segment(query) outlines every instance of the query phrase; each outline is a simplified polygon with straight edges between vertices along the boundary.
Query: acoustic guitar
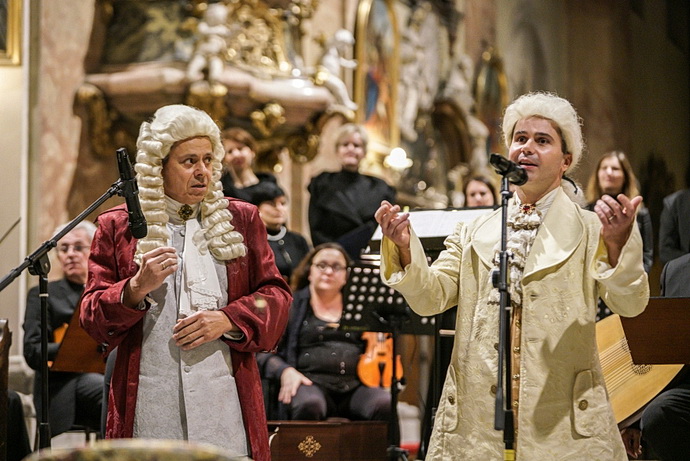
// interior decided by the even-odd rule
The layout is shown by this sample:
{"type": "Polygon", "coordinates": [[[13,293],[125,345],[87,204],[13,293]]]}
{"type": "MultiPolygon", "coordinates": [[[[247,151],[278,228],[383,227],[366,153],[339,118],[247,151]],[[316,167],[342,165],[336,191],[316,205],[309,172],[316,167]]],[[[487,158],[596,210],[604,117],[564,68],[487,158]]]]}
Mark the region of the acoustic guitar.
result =
{"type": "Polygon", "coordinates": [[[619,315],[613,314],[596,323],[596,339],[605,382],[615,417],[620,428],[626,427],[635,421],[645,406],[669,384],[683,367],[683,365],[639,365],[633,363],[628,345],[619,315]]]}

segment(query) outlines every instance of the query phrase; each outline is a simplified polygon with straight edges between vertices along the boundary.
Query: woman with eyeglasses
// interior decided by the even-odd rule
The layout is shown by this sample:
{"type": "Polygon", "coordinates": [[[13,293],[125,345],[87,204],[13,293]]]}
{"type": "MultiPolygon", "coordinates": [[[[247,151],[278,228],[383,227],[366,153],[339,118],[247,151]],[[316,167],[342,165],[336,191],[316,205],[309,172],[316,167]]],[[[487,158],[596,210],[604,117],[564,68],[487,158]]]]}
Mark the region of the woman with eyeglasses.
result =
{"type": "Polygon", "coordinates": [[[343,309],[343,289],[347,282],[351,261],[344,249],[337,243],[324,243],[313,249],[300,263],[293,274],[292,285],[294,296],[288,327],[276,354],[264,354],[258,361],[263,364],[264,377],[280,381],[278,400],[287,406],[289,420],[323,420],[329,417],[344,417],[353,420],[387,420],[391,411],[390,392],[383,388],[371,388],[363,385],[357,374],[357,363],[366,346],[359,333],[347,332],[338,328],[343,309]]]}

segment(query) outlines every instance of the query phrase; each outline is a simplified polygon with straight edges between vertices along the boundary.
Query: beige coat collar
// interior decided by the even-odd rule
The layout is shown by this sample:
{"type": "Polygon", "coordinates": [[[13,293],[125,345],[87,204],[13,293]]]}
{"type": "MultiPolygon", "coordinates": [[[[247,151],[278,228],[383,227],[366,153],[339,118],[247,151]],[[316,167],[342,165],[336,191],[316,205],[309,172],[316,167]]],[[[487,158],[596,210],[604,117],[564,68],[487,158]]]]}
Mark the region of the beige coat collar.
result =
{"type": "MultiPolygon", "coordinates": [[[[560,188],[546,216],[540,227],[525,265],[524,278],[536,272],[555,266],[569,257],[577,247],[581,240],[584,233],[584,223],[576,208],[577,206],[560,188]]],[[[499,209],[476,227],[472,234],[472,247],[484,264],[489,267],[493,266],[492,261],[495,247],[501,236],[501,210],[499,209]]]]}

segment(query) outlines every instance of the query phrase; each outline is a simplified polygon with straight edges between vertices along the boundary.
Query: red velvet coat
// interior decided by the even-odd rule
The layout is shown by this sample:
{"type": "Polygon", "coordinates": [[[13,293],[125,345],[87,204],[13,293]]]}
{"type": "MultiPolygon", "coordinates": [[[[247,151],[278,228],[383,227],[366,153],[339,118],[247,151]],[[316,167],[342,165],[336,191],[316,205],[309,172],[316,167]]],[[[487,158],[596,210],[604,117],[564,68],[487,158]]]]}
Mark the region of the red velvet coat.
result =
{"type": "MultiPolygon", "coordinates": [[[[233,216],[232,224],[244,237],[248,255],[227,262],[229,304],[222,310],[245,335],[241,341],[224,340],[230,348],[234,373],[246,430],[254,461],[270,461],[267,428],[260,379],[254,353],[275,349],[286,326],[291,298],[289,289],[275,266],[273,253],[268,245],[265,228],[254,206],[242,201],[231,199],[229,209],[233,216]],[[266,307],[256,307],[256,298],[266,299],[266,307]]],[[[110,390],[106,438],[132,438],[139,373],[144,312],[124,306],[120,301],[123,287],[139,268],[133,261],[136,243],[128,228],[128,215],[125,206],[119,206],[102,213],[98,219],[98,229],[94,238],[89,263],[89,276],[81,304],[80,320],[83,327],[93,338],[104,346],[106,354],[117,346],[118,352],[110,390]]]]}

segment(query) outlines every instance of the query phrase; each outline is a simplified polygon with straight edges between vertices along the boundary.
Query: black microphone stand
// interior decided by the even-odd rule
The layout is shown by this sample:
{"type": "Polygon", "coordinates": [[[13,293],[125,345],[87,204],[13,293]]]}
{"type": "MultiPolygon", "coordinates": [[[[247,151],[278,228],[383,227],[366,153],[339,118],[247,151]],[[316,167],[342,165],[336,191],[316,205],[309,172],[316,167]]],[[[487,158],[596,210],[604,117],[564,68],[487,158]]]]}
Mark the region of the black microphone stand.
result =
{"type": "Polygon", "coordinates": [[[25,258],[24,262],[13,270],[0,281],[0,291],[3,290],[27,268],[30,274],[39,277],[39,292],[41,312],[41,384],[42,388],[41,399],[41,413],[37,427],[38,435],[38,449],[49,448],[51,444],[51,438],[49,420],[48,382],[47,337],[48,276],[51,266],[47,253],[58,244],[56,243],[108,199],[116,195],[123,195],[123,180],[118,180],[99,198],[85,210],[70,222],[59,232],[49,240],[45,242],[35,251],[25,258]]]}
{"type": "Polygon", "coordinates": [[[514,438],[514,416],[510,400],[511,390],[509,376],[511,364],[510,318],[512,312],[508,287],[508,260],[510,256],[507,251],[507,225],[508,203],[513,194],[509,189],[509,183],[508,175],[503,175],[501,185],[502,228],[501,235],[501,249],[499,255],[499,270],[492,273],[493,286],[499,290],[499,330],[498,353],[497,385],[496,390],[494,429],[503,430],[504,450],[504,461],[515,461],[514,438]]]}

